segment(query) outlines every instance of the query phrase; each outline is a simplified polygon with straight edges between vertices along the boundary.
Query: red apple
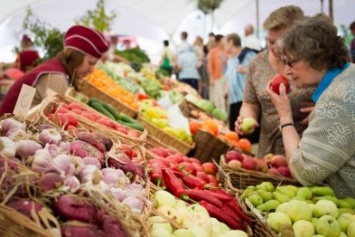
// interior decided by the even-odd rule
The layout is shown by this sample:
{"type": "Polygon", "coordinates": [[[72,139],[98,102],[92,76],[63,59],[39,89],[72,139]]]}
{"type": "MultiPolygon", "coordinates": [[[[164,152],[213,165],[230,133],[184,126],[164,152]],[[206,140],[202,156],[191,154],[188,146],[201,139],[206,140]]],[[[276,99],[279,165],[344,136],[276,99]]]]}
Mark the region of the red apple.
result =
{"type": "Polygon", "coordinates": [[[196,177],[201,178],[199,179],[203,180],[208,183],[210,182],[210,180],[207,174],[203,171],[198,171],[196,175],[196,177]]]}
{"type": "Polygon", "coordinates": [[[249,170],[256,170],[257,168],[257,163],[255,159],[250,157],[246,157],[246,159],[245,157],[242,163],[242,168],[249,170]]]}
{"type": "Polygon", "coordinates": [[[263,161],[264,159],[268,165],[270,164],[271,160],[274,155],[271,153],[267,154],[263,157],[263,161]]]}
{"type": "Polygon", "coordinates": [[[216,177],[212,175],[209,174],[207,175],[209,179],[209,184],[214,187],[218,187],[218,181],[216,177]]]}
{"type": "Polygon", "coordinates": [[[280,84],[284,84],[286,88],[286,93],[289,93],[290,91],[290,85],[287,79],[288,78],[286,78],[280,74],[278,74],[274,76],[270,83],[270,87],[275,93],[280,94],[279,90],[280,84]]]}
{"type": "Polygon", "coordinates": [[[270,164],[271,166],[276,168],[281,167],[286,167],[288,166],[287,161],[285,157],[286,156],[280,155],[274,155],[271,159],[270,164]]]}
{"type": "Polygon", "coordinates": [[[280,175],[276,168],[270,168],[267,172],[268,174],[273,175],[280,176],[280,175]]]}
{"type": "Polygon", "coordinates": [[[207,163],[203,163],[202,166],[205,172],[205,173],[209,174],[216,175],[217,171],[217,168],[215,164],[211,162],[205,162],[207,163]]]}
{"type": "Polygon", "coordinates": [[[261,172],[266,173],[268,170],[268,166],[266,161],[262,159],[256,159],[257,163],[257,170],[261,172]]]}
{"type": "Polygon", "coordinates": [[[277,171],[283,176],[288,178],[292,178],[292,175],[289,168],[287,167],[280,167],[276,169],[278,170],[277,171]]]}
{"type": "Polygon", "coordinates": [[[192,164],[196,169],[197,172],[204,172],[204,169],[200,164],[192,162],[192,164]]]}
{"type": "Polygon", "coordinates": [[[245,159],[244,158],[242,154],[243,153],[238,152],[234,150],[230,150],[232,151],[227,152],[225,156],[225,162],[228,163],[229,163],[229,161],[233,160],[237,160],[241,162],[245,159]]]}
{"type": "Polygon", "coordinates": [[[233,169],[236,169],[241,168],[242,164],[240,161],[236,160],[233,160],[229,161],[227,165],[229,165],[227,166],[233,169]]]}

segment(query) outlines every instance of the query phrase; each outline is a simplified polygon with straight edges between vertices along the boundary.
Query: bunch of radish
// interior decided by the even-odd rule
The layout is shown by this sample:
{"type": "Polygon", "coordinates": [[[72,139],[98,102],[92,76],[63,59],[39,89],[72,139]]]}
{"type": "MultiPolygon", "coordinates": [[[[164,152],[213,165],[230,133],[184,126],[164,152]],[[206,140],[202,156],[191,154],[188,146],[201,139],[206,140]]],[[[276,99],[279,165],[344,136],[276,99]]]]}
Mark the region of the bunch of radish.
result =
{"type": "Polygon", "coordinates": [[[107,117],[93,110],[89,110],[79,103],[73,102],[69,104],[62,103],[55,109],[50,113],[46,116],[53,122],[54,122],[60,126],[63,126],[65,130],[70,130],[74,129],[78,127],[78,123],[77,116],[81,116],[94,122],[114,130],[118,132],[129,136],[135,138],[139,137],[139,133],[135,129],[131,129],[110,119],[107,117]]]}

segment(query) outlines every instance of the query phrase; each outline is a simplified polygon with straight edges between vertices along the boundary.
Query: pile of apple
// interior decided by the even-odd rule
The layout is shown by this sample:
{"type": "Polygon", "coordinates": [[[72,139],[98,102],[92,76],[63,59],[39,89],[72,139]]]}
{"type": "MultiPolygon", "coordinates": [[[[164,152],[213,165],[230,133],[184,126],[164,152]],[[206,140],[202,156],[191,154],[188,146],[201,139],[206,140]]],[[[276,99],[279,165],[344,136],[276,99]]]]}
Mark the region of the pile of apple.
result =
{"type": "Polygon", "coordinates": [[[182,154],[168,148],[160,147],[155,147],[148,150],[154,154],[154,159],[150,159],[148,162],[152,169],[150,172],[151,181],[158,186],[157,180],[154,178],[161,175],[161,168],[170,168],[174,170],[184,170],[184,172],[188,173],[198,179],[202,182],[207,186],[214,187],[218,187],[218,182],[216,177],[217,169],[216,165],[211,162],[208,162],[201,164],[201,162],[195,158],[190,158],[182,154]]]}
{"type": "Polygon", "coordinates": [[[151,100],[145,100],[141,102],[140,107],[140,112],[142,117],[151,123],[158,128],[162,130],[181,141],[182,141],[192,145],[193,141],[191,134],[189,132],[182,128],[172,128],[169,124],[168,116],[167,115],[167,111],[158,106],[155,101],[151,100]]]}
{"type": "Polygon", "coordinates": [[[333,191],[330,187],[326,186],[298,187],[292,185],[280,186],[275,188],[273,184],[269,182],[264,182],[258,185],[248,187],[241,196],[242,200],[248,200],[258,210],[264,213],[268,213],[266,221],[272,229],[283,236],[320,237],[338,237],[344,236],[355,237],[355,217],[354,213],[355,205],[355,199],[349,197],[341,199],[336,198],[333,191]],[[286,234],[291,232],[295,235],[286,234]]]}
{"type": "Polygon", "coordinates": [[[153,216],[148,219],[148,224],[151,230],[151,236],[154,237],[245,237],[249,236],[243,231],[239,230],[232,230],[225,224],[210,216],[207,210],[202,206],[198,204],[187,205],[184,201],[176,199],[173,195],[166,191],[160,190],[154,193],[153,199],[155,206],[157,212],[162,215],[174,221],[183,228],[178,229],[174,227],[164,218],[160,216],[153,216]]]}
{"type": "Polygon", "coordinates": [[[257,171],[268,174],[272,175],[281,176],[288,178],[292,178],[292,175],[288,166],[285,156],[281,155],[275,155],[269,154],[265,156],[265,157],[261,159],[244,154],[234,150],[225,153],[224,160],[228,167],[232,169],[238,169],[242,168],[248,170],[257,171]]]}

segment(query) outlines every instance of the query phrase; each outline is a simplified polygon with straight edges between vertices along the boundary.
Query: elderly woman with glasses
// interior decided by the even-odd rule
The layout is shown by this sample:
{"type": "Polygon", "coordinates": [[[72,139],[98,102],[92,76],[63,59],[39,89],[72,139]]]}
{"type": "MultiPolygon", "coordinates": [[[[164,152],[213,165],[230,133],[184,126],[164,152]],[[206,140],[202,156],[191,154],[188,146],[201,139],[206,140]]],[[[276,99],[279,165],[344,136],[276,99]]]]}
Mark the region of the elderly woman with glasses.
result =
{"type": "Polygon", "coordinates": [[[317,86],[311,98],[315,103],[315,108],[311,114],[308,127],[300,138],[295,128],[290,103],[283,84],[280,85],[280,95],[276,94],[267,86],[266,90],[278,112],[283,141],[289,166],[294,177],[301,183],[306,186],[323,182],[329,184],[334,190],[338,197],[355,196],[355,72],[355,66],[348,63],[348,54],[347,49],[342,40],[337,34],[337,29],[330,20],[324,17],[313,17],[294,26],[277,45],[285,63],[285,73],[290,76],[298,88],[306,88],[312,86],[317,86]]]}

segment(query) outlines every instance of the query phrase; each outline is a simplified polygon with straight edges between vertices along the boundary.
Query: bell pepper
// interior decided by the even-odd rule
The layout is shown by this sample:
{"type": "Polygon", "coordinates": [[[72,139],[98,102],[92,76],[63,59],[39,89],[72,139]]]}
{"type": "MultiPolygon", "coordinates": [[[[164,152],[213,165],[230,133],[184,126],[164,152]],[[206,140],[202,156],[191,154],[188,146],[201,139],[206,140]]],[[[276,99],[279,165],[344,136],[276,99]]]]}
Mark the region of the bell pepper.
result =
{"type": "Polygon", "coordinates": [[[245,228],[245,227],[241,221],[236,219],[232,218],[228,215],[218,207],[214,206],[214,205],[209,203],[205,201],[201,201],[200,204],[202,206],[209,212],[210,216],[211,216],[228,225],[230,228],[235,229],[244,230],[245,228]]]}
{"type": "Polygon", "coordinates": [[[151,171],[149,175],[150,177],[150,181],[159,187],[163,189],[165,189],[166,186],[164,181],[163,176],[161,171],[151,171]]]}
{"type": "Polygon", "coordinates": [[[186,190],[184,188],[181,182],[176,176],[171,169],[162,169],[163,178],[164,182],[166,185],[167,189],[173,193],[177,198],[179,198],[183,199],[186,194],[185,193],[186,190]]]}
{"type": "Polygon", "coordinates": [[[138,93],[137,97],[138,95],[138,100],[143,100],[151,98],[147,95],[142,93],[138,93]]]}
{"type": "Polygon", "coordinates": [[[179,178],[180,178],[183,184],[192,189],[204,189],[204,185],[207,183],[204,181],[203,181],[200,179],[191,175],[180,172],[182,171],[173,170],[174,174],[179,178]]]}
{"type": "Polygon", "coordinates": [[[210,195],[208,195],[205,191],[207,190],[203,190],[189,189],[190,190],[186,190],[185,193],[188,196],[184,199],[187,200],[191,199],[195,201],[205,201],[219,208],[222,208],[223,205],[221,201],[214,197],[210,195]]]}

